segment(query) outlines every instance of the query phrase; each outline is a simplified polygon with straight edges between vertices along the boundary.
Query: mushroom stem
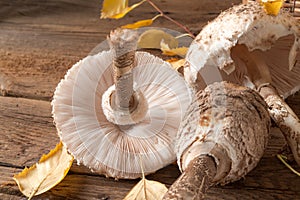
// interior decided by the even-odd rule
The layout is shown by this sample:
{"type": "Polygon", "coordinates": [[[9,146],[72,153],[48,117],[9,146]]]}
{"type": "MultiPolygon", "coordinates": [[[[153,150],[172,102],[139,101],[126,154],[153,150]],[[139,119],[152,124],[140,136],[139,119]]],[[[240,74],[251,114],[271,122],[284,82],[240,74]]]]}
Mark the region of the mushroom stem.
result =
{"type": "Polygon", "coordinates": [[[132,103],[134,90],[133,89],[133,81],[132,70],[134,63],[134,51],[132,51],[118,57],[114,60],[114,77],[116,88],[115,95],[115,104],[121,109],[128,109],[132,108],[133,104],[132,103]]]}
{"type": "Polygon", "coordinates": [[[135,56],[137,44],[138,36],[137,32],[132,30],[124,29],[117,29],[111,33],[108,39],[111,49],[114,54],[113,68],[114,74],[114,85],[109,88],[103,95],[103,101],[108,102],[111,111],[105,113],[107,119],[115,124],[120,125],[132,125],[137,123],[143,120],[148,110],[148,104],[143,94],[139,91],[134,89],[133,70],[135,66],[136,62],[135,56]]]}
{"type": "Polygon", "coordinates": [[[138,37],[136,32],[125,29],[118,29],[110,33],[110,40],[111,48],[115,53],[115,58],[113,64],[114,75],[115,87],[116,87],[114,95],[114,99],[113,102],[117,109],[124,110],[132,110],[134,106],[134,100],[133,79],[132,70],[134,66],[135,62],[135,53],[137,42],[138,37]]]}
{"type": "Polygon", "coordinates": [[[217,172],[216,164],[214,159],[210,156],[206,155],[202,155],[193,159],[189,164],[186,169],[170,188],[163,198],[164,200],[177,199],[204,199],[206,191],[213,185],[213,180],[217,172]]]}
{"type": "Polygon", "coordinates": [[[278,94],[274,88],[270,85],[264,85],[266,86],[262,86],[259,90],[260,95],[263,97],[268,105],[269,112],[272,118],[280,129],[284,135],[289,146],[290,147],[293,154],[295,160],[300,167],[300,121],[296,114],[293,111],[278,94]]]}
{"type": "Polygon", "coordinates": [[[263,97],[267,104],[270,115],[280,129],[284,136],[288,144],[292,151],[295,160],[300,167],[300,122],[298,117],[293,111],[284,101],[279,95],[275,88],[271,87],[272,80],[270,72],[262,54],[256,50],[249,52],[245,45],[238,45],[232,49],[232,55],[233,57],[237,56],[247,65],[247,69],[251,80],[258,89],[259,93],[263,97]]]}

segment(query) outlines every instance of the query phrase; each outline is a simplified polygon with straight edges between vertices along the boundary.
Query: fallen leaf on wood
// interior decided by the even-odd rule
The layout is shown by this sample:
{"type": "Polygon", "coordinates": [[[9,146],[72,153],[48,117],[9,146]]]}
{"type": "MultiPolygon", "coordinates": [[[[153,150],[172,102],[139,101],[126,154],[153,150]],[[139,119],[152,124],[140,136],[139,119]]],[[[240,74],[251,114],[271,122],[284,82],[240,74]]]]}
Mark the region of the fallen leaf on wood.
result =
{"type": "Polygon", "coordinates": [[[174,48],[178,47],[178,41],[175,37],[170,34],[169,34],[164,31],[155,29],[151,29],[146,31],[139,37],[138,44],[138,48],[155,49],[161,49],[161,42],[164,41],[164,43],[168,45],[169,47],[174,48]]]}
{"type": "Polygon", "coordinates": [[[18,174],[14,175],[13,179],[16,181],[20,190],[25,196],[29,197],[29,199],[36,195],[43,193],[49,190],[62,181],[68,172],[71,166],[74,159],[73,156],[68,153],[66,149],[61,142],[53,149],[47,155],[43,155],[39,161],[39,162],[29,168],[25,168],[23,171],[18,174]]]}
{"type": "Polygon", "coordinates": [[[119,19],[123,17],[129,12],[143,3],[146,0],[144,0],[129,7],[128,6],[128,0],[104,0],[103,3],[101,13],[101,17],[99,18],[103,19],[108,18],[119,19]]]}
{"type": "Polygon", "coordinates": [[[157,181],[147,180],[144,176],[134,187],[127,195],[124,199],[125,200],[157,200],[162,199],[164,195],[167,191],[168,190],[165,185],[157,181]]]}
{"type": "Polygon", "coordinates": [[[188,49],[187,47],[183,47],[173,48],[171,49],[168,44],[165,43],[163,39],[160,44],[161,48],[161,52],[162,51],[164,55],[172,56],[176,56],[177,55],[183,57],[185,57],[186,54],[188,49]]]}

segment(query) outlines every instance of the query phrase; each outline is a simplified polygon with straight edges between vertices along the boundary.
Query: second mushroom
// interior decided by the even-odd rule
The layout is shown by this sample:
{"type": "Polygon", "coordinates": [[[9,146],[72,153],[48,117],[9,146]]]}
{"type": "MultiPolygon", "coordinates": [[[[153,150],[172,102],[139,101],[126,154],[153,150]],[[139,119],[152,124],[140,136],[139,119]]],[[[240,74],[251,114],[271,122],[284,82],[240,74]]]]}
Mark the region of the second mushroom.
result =
{"type": "Polygon", "coordinates": [[[255,2],[249,1],[248,3],[235,6],[219,15],[216,19],[211,22],[200,32],[191,45],[186,58],[187,62],[184,71],[186,80],[198,90],[202,89],[207,85],[214,82],[224,80],[256,89],[265,100],[268,105],[269,111],[271,116],[284,135],[298,165],[300,165],[300,123],[299,119],[289,106],[282,100],[300,89],[300,56],[299,52],[300,46],[300,34],[299,21],[287,12],[283,10],[276,16],[266,14],[262,6],[255,2]]]}
{"type": "Polygon", "coordinates": [[[210,186],[217,184],[224,184],[238,180],[243,177],[257,165],[266,148],[269,135],[270,119],[266,104],[262,98],[258,93],[251,89],[226,82],[215,82],[196,94],[179,129],[176,148],[178,165],[183,173],[170,188],[164,198],[165,200],[176,199],[204,199],[206,191],[210,186]]]}

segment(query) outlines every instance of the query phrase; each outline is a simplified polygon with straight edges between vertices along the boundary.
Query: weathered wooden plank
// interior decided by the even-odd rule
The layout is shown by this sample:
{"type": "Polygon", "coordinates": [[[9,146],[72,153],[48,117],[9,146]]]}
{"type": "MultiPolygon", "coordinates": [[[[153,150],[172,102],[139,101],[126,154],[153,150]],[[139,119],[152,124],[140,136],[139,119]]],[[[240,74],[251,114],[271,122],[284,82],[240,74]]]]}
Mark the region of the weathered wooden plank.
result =
{"type": "MultiPolygon", "coordinates": [[[[99,11],[101,6],[99,0],[88,1],[78,0],[74,1],[66,0],[55,0],[39,2],[39,1],[28,0],[17,2],[13,4],[8,0],[4,0],[0,2],[0,44],[1,48],[0,53],[0,90],[3,95],[22,97],[47,100],[51,99],[55,87],[60,79],[71,66],[79,60],[87,55],[93,48],[104,40],[109,32],[119,26],[133,22],[137,20],[151,18],[156,15],[155,10],[146,3],[121,20],[99,20],[99,11]]],[[[233,2],[237,3],[240,1],[211,1],[207,0],[203,1],[188,1],[183,4],[181,0],[176,0],[171,3],[164,1],[157,1],[156,3],[173,18],[189,26],[196,32],[200,30],[202,26],[214,17],[222,10],[229,7],[233,2]],[[188,11],[188,18],[184,10],[188,11]]],[[[154,23],[154,26],[170,28],[175,30],[182,31],[180,28],[165,19],[161,18],[154,23]]]]}
{"type": "MultiPolygon", "coordinates": [[[[51,114],[51,107],[50,102],[37,100],[33,100],[22,98],[0,97],[0,122],[1,120],[0,129],[1,130],[0,137],[2,144],[0,147],[0,161],[3,162],[19,166],[24,166],[33,164],[37,159],[34,157],[39,157],[43,153],[47,153],[59,141],[51,114]]],[[[273,157],[285,143],[283,137],[278,129],[273,129],[271,135],[269,148],[265,155],[267,157],[273,157]]]]}
{"type": "MultiPolygon", "coordinates": [[[[135,10],[122,20],[98,20],[100,4],[98,0],[87,1],[83,0],[61,0],[39,1],[27,0],[19,1],[1,0],[0,5],[0,91],[11,96],[45,100],[49,101],[58,82],[72,64],[88,54],[90,50],[103,40],[108,32],[118,26],[139,20],[153,17],[156,13],[146,4],[135,10]]],[[[59,140],[51,117],[51,107],[49,102],[22,98],[0,97],[0,199],[26,199],[19,191],[12,178],[13,174],[21,171],[23,167],[31,165],[38,161],[39,157],[53,148],[59,140]]],[[[300,195],[300,185],[299,178],[288,170],[275,156],[284,144],[284,140],[278,129],[273,129],[267,151],[258,166],[242,180],[224,187],[220,186],[210,190],[208,199],[297,199],[300,195]]],[[[33,199],[122,199],[138,180],[126,180],[116,181],[90,172],[86,167],[73,164],[69,174],[63,182],[48,192],[33,199]]],[[[240,1],[197,0],[187,1],[175,0],[171,2],[165,1],[157,1],[160,7],[172,17],[191,27],[194,32],[200,31],[201,27],[232,3],[240,1]]],[[[147,178],[160,181],[168,185],[172,183],[180,173],[175,165],[170,165],[147,178]]],[[[300,117],[300,97],[299,93],[287,100],[300,117]]],[[[166,27],[181,31],[178,27],[164,19],[159,19],[153,24],[157,26],[166,27]]]]}
{"type": "Polygon", "coordinates": [[[27,166],[35,163],[43,153],[47,153],[50,149],[54,148],[59,139],[56,133],[56,129],[53,124],[53,120],[51,116],[51,108],[50,103],[45,101],[33,100],[18,98],[0,97],[0,139],[1,143],[0,148],[0,162],[8,163],[19,166],[27,166]]]}
{"type": "Polygon", "coordinates": [[[298,92],[293,95],[287,98],[286,101],[290,106],[296,114],[298,116],[300,116],[300,92],[298,92]]]}
{"type": "MultiPolygon", "coordinates": [[[[61,183],[48,192],[34,198],[35,199],[111,199],[122,199],[132,187],[136,184],[138,180],[120,180],[118,181],[95,175],[88,175],[78,174],[71,172],[67,176],[61,183]]],[[[212,188],[208,193],[207,199],[261,199],[262,197],[265,199],[293,199],[300,195],[299,189],[298,191],[283,189],[279,190],[276,188],[262,188],[260,184],[253,186],[248,186],[243,183],[247,178],[243,181],[241,181],[223,187],[219,186],[212,188]]],[[[3,195],[4,199],[21,199],[22,195],[14,182],[10,181],[5,183],[1,183],[0,190],[0,195],[3,195]]],[[[150,176],[147,178],[163,182],[164,178],[156,179],[150,176]]],[[[166,170],[173,170],[171,165],[171,167],[166,168],[166,170]]],[[[299,184],[299,182],[295,182],[292,184],[299,184]]],[[[271,186],[275,184],[272,182],[271,186]]]]}
{"type": "MultiPolygon", "coordinates": [[[[4,97],[0,97],[0,140],[2,145],[0,147],[0,183],[1,187],[0,194],[6,195],[4,199],[21,197],[17,187],[11,178],[13,174],[21,171],[22,167],[31,165],[38,161],[39,157],[53,148],[58,141],[56,134],[55,128],[52,123],[50,102],[34,100],[20,98],[4,97]]],[[[264,157],[256,168],[242,180],[224,187],[219,187],[213,190],[209,193],[211,199],[215,199],[219,196],[225,199],[230,199],[238,190],[238,197],[248,199],[261,197],[264,192],[270,193],[265,199],[287,199],[299,194],[300,190],[300,179],[289,171],[286,167],[277,160],[275,156],[285,142],[280,132],[276,129],[272,129],[269,145],[264,157]]],[[[77,199],[88,199],[104,197],[108,196],[112,199],[119,199],[127,193],[136,181],[130,181],[122,180],[118,182],[90,172],[86,167],[74,164],[71,169],[70,173],[65,180],[51,191],[38,198],[44,198],[51,199],[71,197],[77,199]]],[[[148,176],[149,179],[153,179],[169,185],[180,175],[176,165],[171,165],[163,169],[152,175],[148,176]]]]}

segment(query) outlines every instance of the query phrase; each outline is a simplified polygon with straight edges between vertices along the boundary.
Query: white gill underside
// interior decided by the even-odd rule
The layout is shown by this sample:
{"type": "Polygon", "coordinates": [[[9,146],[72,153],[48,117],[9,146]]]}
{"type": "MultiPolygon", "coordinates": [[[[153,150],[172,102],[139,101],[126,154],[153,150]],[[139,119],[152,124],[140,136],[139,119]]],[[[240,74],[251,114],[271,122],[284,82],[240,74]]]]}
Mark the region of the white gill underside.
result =
{"type": "Polygon", "coordinates": [[[92,56],[88,56],[73,66],[68,72],[64,79],[60,83],[56,89],[53,101],[52,102],[54,119],[61,139],[68,149],[77,160],[97,172],[111,177],[120,178],[134,178],[141,177],[141,162],[144,169],[145,174],[151,173],[167,165],[176,159],[173,149],[174,140],[179,125],[191,98],[191,93],[182,77],[169,66],[169,64],[147,53],[137,52],[136,55],[138,67],[134,67],[133,74],[135,88],[141,90],[148,102],[149,109],[144,120],[137,124],[129,127],[118,126],[108,121],[103,113],[102,106],[102,95],[108,88],[114,84],[113,79],[113,72],[111,66],[113,58],[113,54],[109,51],[92,56]]]}

